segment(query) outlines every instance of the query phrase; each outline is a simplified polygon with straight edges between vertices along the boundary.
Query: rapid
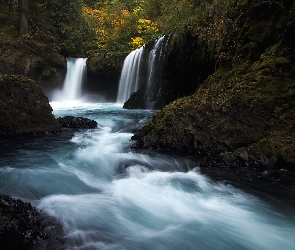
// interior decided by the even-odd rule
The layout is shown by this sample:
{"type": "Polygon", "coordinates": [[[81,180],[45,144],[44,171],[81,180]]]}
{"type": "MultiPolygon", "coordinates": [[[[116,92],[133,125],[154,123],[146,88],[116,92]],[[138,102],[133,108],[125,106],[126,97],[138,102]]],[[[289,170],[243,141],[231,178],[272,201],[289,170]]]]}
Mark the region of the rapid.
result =
{"type": "Polygon", "coordinates": [[[30,138],[19,138],[12,141],[8,140],[1,146],[0,167],[0,192],[30,202],[39,209],[59,220],[64,228],[64,245],[61,249],[124,249],[128,250],[143,249],[252,249],[276,250],[281,249],[294,249],[295,231],[294,202],[294,191],[278,186],[275,192],[272,186],[250,182],[242,188],[236,186],[243,179],[228,180],[226,176],[217,180],[203,174],[194,158],[156,152],[138,152],[130,149],[133,132],[152,118],[156,111],[146,110],[125,110],[117,103],[51,102],[56,117],[68,115],[81,116],[95,120],[99,125],[98,129],[84,130],[65,129],[60,134],[37,135],[30,138]]]}

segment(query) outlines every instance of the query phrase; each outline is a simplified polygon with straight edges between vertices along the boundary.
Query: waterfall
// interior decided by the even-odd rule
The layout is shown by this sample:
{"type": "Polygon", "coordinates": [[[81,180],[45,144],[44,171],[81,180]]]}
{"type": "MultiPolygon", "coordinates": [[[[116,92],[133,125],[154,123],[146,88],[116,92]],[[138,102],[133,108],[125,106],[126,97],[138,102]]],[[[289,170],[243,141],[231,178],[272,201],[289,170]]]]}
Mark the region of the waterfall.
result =
{"type": "Polygon", "coordinates": [[[128,100],[128,99],[132,93],[138,90],[139,86],[140,73],[142,66],[142,58],[144,47],[139,48],[133,51],[128,55],[124,61],[122,70],[119,84],[119,88],[117,98],[117,103],[123,103],[128,100]]]}
{"type": "Polygon", "coordinates": [[[161,97],[162,73],[166,50],[167,49],[169,37],[161,36],[155,42],[153,46],[149,49],[149,53],[146,44],[140,48],[133,51],[128,55],[124,61],[120,79],[118,92],[117,99],[117,103],[125,103],[129,98],[132,93],[135,92],[141,88],[144,89],[144,96],[141,96],[142,104],[145,108],[152,109],[154,108],[154,103],[158,101],[161,97]]]}
{"type": "Polygon", "coordinates": [[[149,54],[148,64],[148,68],[149,76],[147,82],[147,90],[155,80],[156,75],[161,75],[159,74],[158,74],[157,70],[161,71],[161,68],[164,56],[164,47],[165,49],[164,42],[164,36],[162,36],[157,39],[153,48],[149,54]]]}
{"type": "Polygon", "coordinates": [[[148,65],[148,77],[146,85],[146,97],[147,95],[146,106],[147,108],[152,109],[154,108],[154,102],[159,98],[161,94],[162,76],[162,70],[164,62],[166,50],[168,45],[169,35],[167,40],[166,38],[165,40],[165,36],[162,36],[157,39],[153,48],[150,52],[149,54],[148,65]]]}
{"type": "Polygon", "coordinates": [[[66,76],[64,82],[63,89],[55,92],[53,100],[58,101],[74,101],[78,99],[82,96],[82,87],[83,81],[85,77],[86,68],[86,64],[87,58],[67,58],[67,71],[66,76]]]}

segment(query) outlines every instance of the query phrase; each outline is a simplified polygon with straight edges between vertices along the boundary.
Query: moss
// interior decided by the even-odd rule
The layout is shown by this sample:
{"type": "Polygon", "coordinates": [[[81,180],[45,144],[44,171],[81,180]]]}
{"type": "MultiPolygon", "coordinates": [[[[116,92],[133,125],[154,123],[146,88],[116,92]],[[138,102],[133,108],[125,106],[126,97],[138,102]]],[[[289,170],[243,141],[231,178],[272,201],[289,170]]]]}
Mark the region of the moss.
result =
{"type": "MultiPolygon", "coordinates": [[[[140,141],[141,147],[155,147],[165,149],[169,148],[174,150],[208,154],[212,157],[220,157],[227,162],[243,162],[244,166],[286,168],[294,168],[295,114],[295,87],[293,49],[282,44],[284,38],[281,34],[270,39],[273,43],[267,46],[257,39],[252,42],[246,42],[242,49],[236,49],[235,58],[230,59],[239,63],[232,64],[233,68],[218,65],[215,72],[206,79],[197,89],[194,95],[176,100],[160,111],[150,123],[136,134],[134,138],[140,141]]],[[[275,33],[268,32],[261,35],[265,37],[275,33]]],[[[251,32],[258,32],[259,28],[255,28],[251,32]]],[[[250,36],[247,30],[244,36],[250,36]]]]}
{"type": "Polygon", "coordinates": [[[52,109],[47,98],[39,86],[31,79],[23,76],[7,75],[0,75],[0,125],[0,136],[33,133],[38,133],[48,131],[56,131],[60,129],[60,127],[57,121],[52,114],[52,109]]]}

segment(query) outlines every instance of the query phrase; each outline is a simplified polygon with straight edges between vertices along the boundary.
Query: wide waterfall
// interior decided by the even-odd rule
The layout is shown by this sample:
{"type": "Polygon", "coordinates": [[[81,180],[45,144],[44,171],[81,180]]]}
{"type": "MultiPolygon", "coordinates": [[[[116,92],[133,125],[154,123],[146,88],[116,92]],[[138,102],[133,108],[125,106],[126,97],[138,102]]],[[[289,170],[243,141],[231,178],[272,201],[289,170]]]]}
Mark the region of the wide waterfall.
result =
{"type": "Polygon", "coordinates": [[[87,58],[67,58],[67,72],[62,90],[59,90],[55,92],[53,99],[55,101],[74,101],[79,99],[82,95],[82,89],[83,81],[85,78],[86,68],[86,64],[87,58]]]}
{"type": "Polygon", "coordinates": [[[164,62],[165,54],[168,43],[169,36],[167,40],[165,36],[160,36],[155,42],[152,48],[148,49],[146,45],[145,45],[140,48],[133,51],[128,55],[124,61],[120,79],[118,92],[117,99],[117,103],[123,103],[128,100],[131,94],[141,88],[145,88],[145,95],[142,101],[146,103],[146,108],[153,108],[153,103],[157,97],[159,92],[161,88],[162,70],[164,62]],[[148,53],[147,50],[151,50],[148,53]]]}
{"type": "Polygon", "coordinates": [[[139,86],[140,71],[141,71],[143,62],[142,57],[144,49],[144,47],[139,48],[133,51],[128,55],[124,61],[122,70],[119,84],[119,88],[117,98],[117,103],[124,103],[129,98],[132,93],[138,90],[139,86]]]}

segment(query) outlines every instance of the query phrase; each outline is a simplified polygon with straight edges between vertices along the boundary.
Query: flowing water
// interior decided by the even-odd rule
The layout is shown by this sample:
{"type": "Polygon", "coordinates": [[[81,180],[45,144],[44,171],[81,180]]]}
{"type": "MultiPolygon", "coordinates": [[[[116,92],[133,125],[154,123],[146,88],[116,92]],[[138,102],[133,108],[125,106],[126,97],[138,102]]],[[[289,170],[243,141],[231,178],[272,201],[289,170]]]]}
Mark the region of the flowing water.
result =
{"type": "Polygon", "coordinates": [[[62,100],[63,101],[74,101],[82,97],[82,89],[83,81],[85,77],[86,69],[86,64],[87,58],[67,58],[67,73],[64,82],[63,89],[61,90],[56,90],[53,97],[54,100],[58,101],[62,100]]]}
{"type": "Polygon", "coordinates": [[[165,36],[161,36],[156,40],[153,48],[150,52],[149,54],[148,65],[148,77],[146,85],[146,90],[148,98],[147,97],[146,104],[146,108],[149,109],[154,109],[154,102],[159,98],[154,98],[161,94],[162,82],[162,71],[164,63],[165,55],[167,49],[169,38],[165,39],[165,36]]]}
{"type": "Polygon", "coordinates": [[[124,62],[120,78],[117,99],[117,103],[121,103],[122,104],[127,101],[132,93],[138,90],[140,84],[139,82],[140,80],[144,62],[143,57],[144,47],[139,48],[133,51],[128,55],[124,61],[124,62]]]}
{"type": "Polygon", "coordinates": [[[283,187],[268,186],[261,188],[263,184],[257,183],[249,189],[245,185],[243,189],[236,188],[233,182],[212,179],[200,173],[196,162],[186,157],[156,153],[135,152],[130,150],[132,131],[148,121],[156,112],[145,110],[124,110],[118,104],[106,103],[79,104],[73,105],[52,102],[55,116],[73,115],[85,117],[96,120],[100,126],[98,129],[86,130],[65,130],[59,134],[37,135],[33,137],[2,141],[0,161],[0,193],[10,195],[30,202],[38,208],[62,221],[65,232],[65,245],[61,249],[124,249],[128,250],[149,249],[198,249],[202,250],[213,249],[241,249],[290,250],[295,249],[295,226],[294,207],[291,202],[294,198],[294,191],[283,187]],[[255,195],[254,189],[261,195],[255,195]]]}
{"type": "Polygon", "coordinates": [[[132,93],[137,91],[140,88],[145,88],[145,92],[146,98],[145,108],[150,109],[154,108],[153,102],[155,102],[157,98],[154,98],[161,94],[160,93],[162,86],[162,69],[164,64],[165,54],[168,45],[169,37],[161,36],[155,42],[151,49],[147,54],[145,45],[140,48],[133,51],[128,55],[124,61],[123,67],[121,73],[118,92],[117,97],[117,103],[123,104],[127,101],[132,93]]]}

